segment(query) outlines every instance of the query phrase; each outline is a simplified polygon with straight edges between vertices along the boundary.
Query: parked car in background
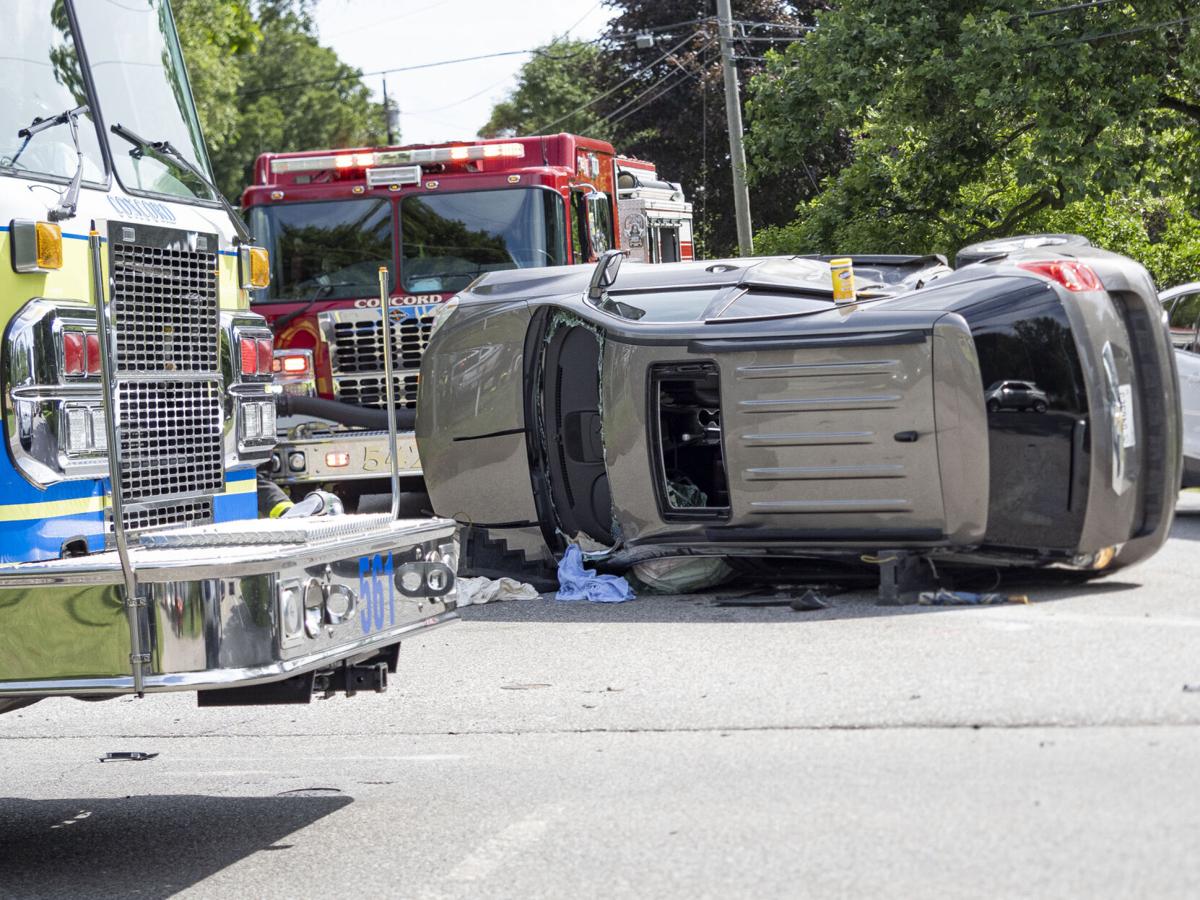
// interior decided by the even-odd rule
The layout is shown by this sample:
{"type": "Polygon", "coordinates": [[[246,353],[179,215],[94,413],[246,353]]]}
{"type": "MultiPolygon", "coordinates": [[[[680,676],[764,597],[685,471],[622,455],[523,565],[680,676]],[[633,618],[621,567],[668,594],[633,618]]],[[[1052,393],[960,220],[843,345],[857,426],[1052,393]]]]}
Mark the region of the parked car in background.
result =
{"type": "Polygon", "coordinates": [[[1179,378],[1179,387],[1182,410],[1183,454],[1184,458],[1183,487],[1200,487],[1200,281],[1177,286],[1164,291],[1159,296],[1167,315],[1179,378]]]}
{"type": "Polygon", "coordinates": [[[1063,565],[1093,571],[1130,564],[1154,553],[1168,535],[1180,474],[1178,396],[1158,295],[1146,270],[1128,258],[1085,245],[1018,245],[952,271],[937,257],[854,256],[857,302],[835,303],[828,258],[751,258],[646,266],[603,260],[599,266],[495,272],[479,279],[438,319],[422,367],[416,433],[433,508],[540,562],[551,563],[577,535],[607,547],[612,570],[663,557],[718,556],[736,563],[829,557],[856,564],[899,550],[946,562],[995,566],[1063,565]],[[1047,408],[987,410],[986,389],[1014,381],[1037,387],[1047,408]]]}
{"type": "Polygon", "coordinates": [[[1002,381],[994,383],[985,393],[985,402],[990,413],[1005,409],[1021,411],[1030,410],[1042,414],[1048,409],[1049,401],[1046,393],[1033,384],[1021,381],[1002,381]]]}

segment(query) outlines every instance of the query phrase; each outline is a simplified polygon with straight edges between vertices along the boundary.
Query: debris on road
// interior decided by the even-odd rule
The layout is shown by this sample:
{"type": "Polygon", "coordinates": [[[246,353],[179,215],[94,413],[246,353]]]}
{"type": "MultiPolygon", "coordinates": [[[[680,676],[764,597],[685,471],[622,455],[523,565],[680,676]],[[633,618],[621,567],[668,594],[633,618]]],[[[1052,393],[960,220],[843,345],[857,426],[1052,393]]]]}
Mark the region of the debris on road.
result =
{"type": "Polygon", "coordinates": [[[103,756],[99,758],[99,762],[122,761],[142,761],[152,759],[158,756],[159,752],[127,751],[117,751],[115,752],[108,752],[103,756]]]}
{"type": "Polygon", "coordinates": [[[963,591],[954,591],[941,588],[936,591],[929,591],[921,592],[918,598],[919,605],[949,606],[958,605],[996,605],[1009,603],[1026,604],[1030,603],[1028,595],[1010,595],[998,593],[978,593],[963,591]]]}
{"type": "Polygon", "coordinates": [[[636,580],[655,592],[665,594],[684,594],[697,592],[718,586],[729,580],[735,574],[732,568],[722,557],[674,557],[647,561],[635,564],[631,569],[636,580]]]}
{"type": "Polygon", "coordinates": [[[586,600],[592,602],[622,602],[635,599],[636,595],[625,578],[613,575],[602,575],[583,567],[582,553],[578,545],[573,544],[568,547],[558,567],[558,575],[560,586],[555,599],[562,601],[586,600]]]}
{"type": "Polygon", "coordinates": [[[827,594],[818,586],[801,586],[791,589],[779,589],[774,594],[763,596],[747,595],[722,597],[714,601],[714,606],[735,607],[752,607],[785,606],[797,611],[813,611],[829,608],[827,594]]]}
{"type": "Polygon", "coordinates": [[[461,577],[456,580],[457,592],[457,606],[461,608],[470,605],[480,605],[495,601],[526,600],[536,599],[541,595],[534,586],[509,577],[503,577],[494,580],[484,577],[461,577]]]}

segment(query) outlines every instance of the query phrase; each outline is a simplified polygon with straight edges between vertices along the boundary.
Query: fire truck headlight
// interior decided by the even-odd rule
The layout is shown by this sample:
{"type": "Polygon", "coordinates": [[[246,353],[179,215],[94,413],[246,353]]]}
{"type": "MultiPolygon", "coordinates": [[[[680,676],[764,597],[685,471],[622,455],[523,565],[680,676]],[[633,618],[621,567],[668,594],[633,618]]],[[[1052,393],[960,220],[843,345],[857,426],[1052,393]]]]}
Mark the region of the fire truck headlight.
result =
{"type": "Polygon", "coordinates": [[[430,338],[438,331],[449,318],[457,308],[459,304],[459,299],[455,297],[446,301],[436,308],[433,314],[433,320],[431,325],[430,338]]]}
{"type": "Polygon", "coordinates": [[[91,418],[87,409],[80,407],[69,407],[65,410],[66,416],[66,443],[68,452],[77,452],[91,449],[91,418]]]}
{"type": "Polygon", "coordinates": [[[266,248],[254,246],[239,246],[239,270],[241,286],[245,289],[259,289],[267,287],[270,282],[270,275],[269,254],[266,248]]]}
{"type": "Polygon", "coordinates": [[[63,250],[61,229],[59,225],[49,222],[13,219],[10,223],[9,229],[12,252],[12,263],[14,271],[20,273],[41,273],[61,269],[63,265],[63,250]]]}

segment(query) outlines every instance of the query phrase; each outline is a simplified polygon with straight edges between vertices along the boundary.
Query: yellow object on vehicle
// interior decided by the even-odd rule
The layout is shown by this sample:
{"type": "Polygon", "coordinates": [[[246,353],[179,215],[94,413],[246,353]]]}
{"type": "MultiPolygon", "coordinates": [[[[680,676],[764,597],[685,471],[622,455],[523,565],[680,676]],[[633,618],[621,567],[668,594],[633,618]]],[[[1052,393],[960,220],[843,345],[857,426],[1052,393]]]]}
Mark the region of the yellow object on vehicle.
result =
{"type": "Polygon", "coordinates": [[[856,301],[856,295],[854,283],[853,262],[851,258],[837,258],[830,260],[830,264],[833,293],[833,297],[836,303],[850,303],[856,301]]]}

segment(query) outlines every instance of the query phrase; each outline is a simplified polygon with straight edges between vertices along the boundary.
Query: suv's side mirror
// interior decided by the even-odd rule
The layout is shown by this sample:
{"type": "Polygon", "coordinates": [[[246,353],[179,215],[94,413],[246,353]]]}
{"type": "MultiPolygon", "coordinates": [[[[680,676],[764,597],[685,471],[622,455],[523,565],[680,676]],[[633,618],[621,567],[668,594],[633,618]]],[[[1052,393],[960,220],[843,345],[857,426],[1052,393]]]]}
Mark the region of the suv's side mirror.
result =
{"type": "Polygon", "coordinates": [[[582,209],[583,241],[584,245],[581,249],[588,259],[598,258],[612,247],[612,215],[608,196],[589,184],[576,185],[575,190],[582,194],[582,209]]]}
{"type": "Polygon", "coordinates": [[[594,270],[590,283],[588,294],[589,299],[596,301],[602,298],[606,288],[615,283],[620,266],[626,252],[622,250],[606,250],[601,257],[594,270]]]}
{"type": "Polygon", "coordinates": [[[608,197],[603,192],[593,191],[587,194],[585,200],[586,204],[588,233],[592,254],[598,257],[611,249],[610,237],[612,221],[608,197]]]}

